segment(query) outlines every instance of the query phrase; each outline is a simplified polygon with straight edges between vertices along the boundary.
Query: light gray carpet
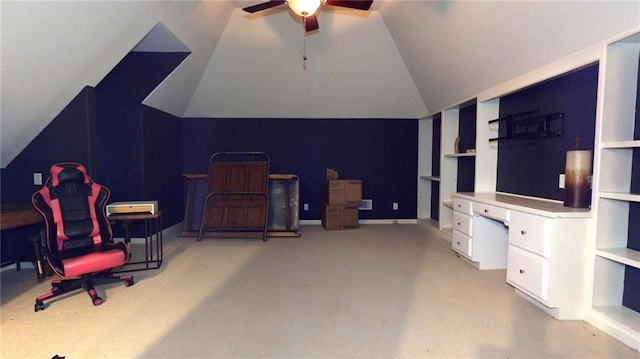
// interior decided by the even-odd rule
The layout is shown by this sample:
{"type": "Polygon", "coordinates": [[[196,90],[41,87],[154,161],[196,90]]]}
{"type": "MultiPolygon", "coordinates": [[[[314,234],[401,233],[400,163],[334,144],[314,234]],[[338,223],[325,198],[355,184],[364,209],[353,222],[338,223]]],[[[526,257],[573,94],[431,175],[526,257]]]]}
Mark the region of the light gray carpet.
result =
{"type": "Polygon", "coordinates": [[[49,289],[48,281],[36,283],[34,270],[2,271],[1,338],[1,358],[50,358],[56,354],[72,359],[85,358],[409,358],[443,357],[472,358],[640,358],[639,354],[584,322],[555,320],[517,295],[505,281],[505,271],[479,271],[455,256],[447,242],[434,236],[421,225],[363,225],[358,230],[326,231],[321,226],[302,226],[300,238],[272,238],[268,241],[235,239],[206,239],[198,243],[194,239],[165,236],[165,262],[160,270],[135,272],[135,286],[111,285],[97,289],[106,302],[95,308],[86,294],[78,292],[61,300],[51,301],[46,310],[35,313],[33,307],[35,297],[49,289]]]}

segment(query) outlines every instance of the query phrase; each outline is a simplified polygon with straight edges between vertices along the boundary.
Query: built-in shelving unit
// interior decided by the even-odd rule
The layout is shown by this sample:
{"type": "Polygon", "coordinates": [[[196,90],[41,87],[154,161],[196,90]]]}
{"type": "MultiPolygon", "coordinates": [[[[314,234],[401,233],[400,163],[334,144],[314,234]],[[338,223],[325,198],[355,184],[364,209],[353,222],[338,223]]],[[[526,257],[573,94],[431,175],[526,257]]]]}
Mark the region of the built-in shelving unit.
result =
{"type": "MultiPolygon", "coordinates": [[[[625,305],[625,281],[631,281],[630,273],[636,273],[640,268],[640,253],[635,225],[637,209],[640,205],[640,188],[637,175],[640,152],[640,126],[636,117],[638,90],[638,69],[640,61],[640,26],[616,37],[572,54],[547,65],[477,94],[474,99],[477,104],[475,153],[456,153],[455,140],[459,135],[459,111],[463,103],[439,110],[421,120],[420,125],[433,131],[433,119],[436,115],[441,121],[440,155],[432,157],[434,150],[428,146],[433,134],[421,134],[419,196],[431,197],[431,184],[438,184],[438,207],[440,211],[439,227],[442,232],[450,234],[452,218],[451,196],[456,190],[458,178],[456,169],[459,161],[475,161],[475,192],[492,192],[496,191],[498,143],[506,136],[500,130],[500,103],[502,97],[569,72],[599,62],[599,71],[593,173],[591,215],[585,237],[585,278],[587,285],[583,293],[574,293],[585,298],[585,307],[576,311],[586,321],[635,349],[640,351],[640,311],[625,305]],[[431,172],[433,161],[439,161],[440,172],[436,175],[431,172]]],[[[522,137],[531,138],[533,133],[553,136],[562,130],[564,118],[551,114],[518,123],[512,128],[510,140],[522,137]]],[[[419,212],[419,218],[426,214],[419,212]]],[[[633,279],[637,286],[637,278],[633,279]]]]}
{"type": "Polygon", "coordinates": [[[439,228],[447,232],[451,231],[453,219],[453,194],[457,192],[457,184],[458,180],[457,173],[458,157],[454,157],[449,154],[454,154],[457,147],[456,143],[459,136],[459,106],[454,106],[442,111],[442,124],[440,170],[440,198],[439,209],[440,213],[439,224],[439,228]]]}
{"type": "MultiPolygon", "coordinates": [[[[419,196],[419,210],[419,218],[428,218],[428,211],[420,209],[426,207],[426,203],[430,203],[426,197],[437,196],[432,191],[431,183],[437,182],[438,198],[437,205],[439,229],[446,233],[450,233],[452,225],[453,209],[453,194],[458,192],[458,184],[459,160],[474,161],[477,156],[476,148],[464,148],[460,153],[459,143],[461,135],[460,122],[466,120],[460,118],[460,110],[476,104],[476,100],[472,99],[450,107],[429,116],[420,122],[420,138],[426,140],[420,147],[419,184],[418,188],[419,196]],[[433,123],[436,116],[440,119],[440,126],[435,128],[440,128],[439,139],[440,137],[439,156],[435,156],[435,151],[427,145],[428,141],[434,138],[434,128],[433,123]],[[439,175],[432,175],[433,164],[439,167],[439,175]]],[[[475,182],[476,172],[463,174],[471,177],[475,182]]],[[[465,138],[466,142],[477,143],[476,138],[465,138]]],[[[494,116],[495,111],[490,111],[490,116],[494,116]]],[[[478,122],[476,122],[470,126],[478,126],[478,122]]],[[[495,188],[495,181],[492,186],[495,188]]]]}
{"type": "Polygon", "coordinates": [[[428,118],[419,121],[419,147],[418,158],[419,162],[418,167],[418,218],[423,219],[429,219],[432,217],[431,208],[431,203],[432,183],[440,181],[440,177],[432,173],[433,160],[432,145],[434,138],[433,118],[428,118]]]}
{"type": "Polygon", "coordinates": [[[630,204],[640,202],[640,193],[631,193],[633,153],[640,154],[640,133],[634,133],[636,117],[636,101],[638,101],[638,70],[640,59],[640,32],[607,45],[600,68],[601,84],[599,89],[598,124],[596,131],[596,154],[594,166],[594,192],[593,205],[596,211],[596,232],[592,305],[587,314],[586,320],[635,349],[640,349],[640,312],[623,305],[626,267],[640,268],[640,251],[629,248],[630,204]]]}

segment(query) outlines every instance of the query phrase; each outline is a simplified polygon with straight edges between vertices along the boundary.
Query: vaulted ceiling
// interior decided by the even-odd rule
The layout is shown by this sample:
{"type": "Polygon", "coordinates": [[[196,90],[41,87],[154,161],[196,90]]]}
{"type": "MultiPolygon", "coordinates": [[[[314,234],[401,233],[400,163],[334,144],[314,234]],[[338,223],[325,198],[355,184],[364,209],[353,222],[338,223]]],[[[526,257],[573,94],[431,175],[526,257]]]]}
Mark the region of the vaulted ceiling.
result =
{"type": "Polygon", "coordinates": [[[477,93],[640,25],[640,3],[599,1],[419,1],[377,0],[369,12],[324,7],[318,18],[320,30],[304,36],[301,22],[284,7],[252,15],[245,14],[240,8],[260,2],[252,0],[210,1],[104,1],[0,2],[1,25],[0,72],[1,107],[0,118],[0,165],[4,168],[64,107],[85,86],[94,86],[130,51],[190,51],[190,55],[143,103],[180,117],[269,118],[417,118],[472,97],[477,93]]]}

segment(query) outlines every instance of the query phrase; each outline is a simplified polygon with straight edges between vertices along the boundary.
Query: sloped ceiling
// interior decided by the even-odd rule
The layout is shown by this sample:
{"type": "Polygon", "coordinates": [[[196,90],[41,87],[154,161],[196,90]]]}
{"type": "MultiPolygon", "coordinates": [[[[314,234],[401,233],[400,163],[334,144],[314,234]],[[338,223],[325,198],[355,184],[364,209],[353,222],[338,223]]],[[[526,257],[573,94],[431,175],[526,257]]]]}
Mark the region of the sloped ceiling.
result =
{"type": "Polygon", "coordinates": [[[163,110],[179,116],[183,113],[234,7],[229,1],[45,1],[40,2],[20,1],[0,1],[1,29],[0,70],[0,167],[5,168],[54,117],[86,86],[94,86],[161,21],[193,53],[163,83],[164,87],[156,89],[156,101],[162,102],[163,110]]]}
{"type": "Polygon", "coordinates": [[[302,24],[285,7],[258,15],[248,15],[239,8],[234,11],[185,113],[187,117],[305,118],[417,118],[428,111],[378,11],[359,13],[325,6],[318,16],[320,30],[304,36],[302,24]],[[302,60],[306,52],[307,61],[302,60]]]}
{"type": "Polygon", "coordinates": [[[191,51],[191,55],[145,100],[145,104],[178,116],[227,117],[368,117],[415,118],[463,100],[482,90],[517,76],[640,24],[640,3],[636,1],[622,2],[533,1],[529,2],[407,1],[377,0],[372,11],[364,15],[348,10],[323,11],[319,17],[320,31],[307,37],[307,70],[302,69],[302,25],[285,10],[274,10],[267,14],[245,15],[237,8],[261,1],[242,0],[212,1],[60,1],[51,2],[0,1],[1,22],[0,75],[1,96],[0,129],[0,165],[4,168],[64,107],[83,87],[95,85],[159,22],[191,51]]]}
{"type": "Polygon", "coordinates": [[[437,111],[460,102],[479,92],[547,64],[640,24],[640,2],[636,1],[395,1],[380,1],[380,12],[428,108],[432,111],[437,111]]]}

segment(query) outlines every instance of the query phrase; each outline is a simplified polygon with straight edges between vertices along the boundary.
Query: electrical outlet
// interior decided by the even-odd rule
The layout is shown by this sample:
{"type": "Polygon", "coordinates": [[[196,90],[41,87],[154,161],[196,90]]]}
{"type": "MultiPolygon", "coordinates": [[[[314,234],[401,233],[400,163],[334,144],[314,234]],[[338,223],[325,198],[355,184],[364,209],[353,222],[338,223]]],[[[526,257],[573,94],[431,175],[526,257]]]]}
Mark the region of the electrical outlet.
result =
{"type": "Polygon", "coordinates": [[[308,211],[309,210],[309,206],[308,203],[304,203],[303,206],[304,211],[308,211]]]}
{"type": "Polygon", "coordinates": [[[560,174],[559,177],[559,188],[564,189],[565,187],[565,174],[560,174]]]}
{"type": "Polygon", "coordinates": [[[397,202],[393,202],[393,210],[398,210],[398,204],[397,202]]]}
{"type": "Polygon", "coordinates": [[[42,173],[33,173],[33,184],[36,185],[42,185],[42,173]]]}

